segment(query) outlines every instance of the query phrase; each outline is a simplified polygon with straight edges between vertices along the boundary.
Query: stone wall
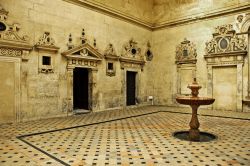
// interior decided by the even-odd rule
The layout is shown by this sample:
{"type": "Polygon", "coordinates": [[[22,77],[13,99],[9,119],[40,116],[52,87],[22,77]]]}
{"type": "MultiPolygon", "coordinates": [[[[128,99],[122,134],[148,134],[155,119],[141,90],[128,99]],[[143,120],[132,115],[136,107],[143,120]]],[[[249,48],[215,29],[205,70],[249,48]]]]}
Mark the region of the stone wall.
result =
{"type": "MultiPolygon", "coordinates": [[[[147,76],[155,80],[152,91],[154,91],[154,95],[157,100],[155,102],[158,104],[176,105],[175,98],[177,94],[178,81],[177,65],[175,62],[176,51],[176,47],[186,38],[195,44],[197,53],[196,73],[197,81],[203,87],[200,91],[200,96],[213,96],[213,93],[210,93],[208,87],[210,83],[208,81],[208,70],[207,63],[204,57],[205,54],[206,42],[210,41],[213,37],[213,33],[215,33],[215,27],[222,25],[228,24],[232,24],[234,29],[238,32],[240,31],[237,27],[237,16],[240,14],[235,14],[235,15],[219,17],[214,19],[207,20],[194,22],[187,25],[178,26],[161,30],[155,31],[153,33],[153,49],[156,55],[155,60],[150,73],[149,72],[147,76]],[[161,76],[156,75],[155,73],[161,73],[161,76]]],[[[236,74],[240,76],[242,73],[242,82],[238,84],[244,86],[241,92],[244,101],[248,95],[248,56],[245,56],[244,61],[243,68],[241,72],[236,74]]],[[[222,96],[224,91],[224,99],[227,99],[228,90],[239,88],[236,84],[229,84],[232,83],[231,79],[235,77],[236,79],[236,75],[233,75],[229,77],[227,73],[223,73],[228,76],[226,79],[223,74],[219,69],[221,76],[219,76],[220,79],[225,78],[225,79],[224,82],[230,86],[222,86],[220,92],[222,96]]],[[[248,35],[242,35],[245,37],[245,41],[248,41],[248,35]]],[[[245,106],[244,109],[238,111],[249,111],[245,106]]],[[[236,71],[236,65],[232,65],[232,67],[235,67],[235,73],[236,71]]],[[[210,73],[216,72],[218,70],[214,70],[210,73]]],[[[223,109],[228,110],[228,108],[226,107],[223,109]]],[[[236,101],[236,98],[232,99],[236,101]]],[[[230,72],[229,70],[224,70],[230,72]]]]}
{"type": "MultiPolygon", "coordinates": [[[[8,22],[20,23],[21,27],[20,34],[25,34],[29,36],[30,40],[30,44],[34,46],[38,42],[40,37],[46,32],[50,32],[51,37],[55,40],[55,45],[61,49],[56,53],[42,53],[34,48],[28,56],[28,61],[21,61],[21,91],[19,121],[59,116],[63,116],[67,114],[67,59],[61,55],[61,52],[66,51],[69,35],[72,34],[73,44],[76,46],[81,44],[80,39],[83,27],[85,29],[86,37],[91,46],[96,38],[97,49],[102,55],[109,43],[112,43],[118,56],[120,56],[124,45],[132,38],[137,41],[143,55],[147,47],[147,42],[151,40],[152,32],[129,23],[124,22],[88,9],[77,6],[61,0],[45,0],[41,1],[33,0],[23,0],[19,1],[15,0],[0,0],[0,3],[5,10],[9,11],[8,18],[8,22]],[[39,73],[39,54],[48,54],[52,56],[53,60],[53,73],[39,73]]],[[[123,79],[125,70],[121,69],[119,61],[116,64],[116,75],[112,77],[106,75],[106,60],[103,58],[98,68],[95,86],[97,102],[95,106],[97,112],[105,109],[121,107],[125,106],[124,99],[124,83],[123,79]]],[[[147,82],[147,63],[140,77],[142,84],[140,87],[140,93],[141,103],[146,102],[146,86],[142,83],[147,82]]]]}

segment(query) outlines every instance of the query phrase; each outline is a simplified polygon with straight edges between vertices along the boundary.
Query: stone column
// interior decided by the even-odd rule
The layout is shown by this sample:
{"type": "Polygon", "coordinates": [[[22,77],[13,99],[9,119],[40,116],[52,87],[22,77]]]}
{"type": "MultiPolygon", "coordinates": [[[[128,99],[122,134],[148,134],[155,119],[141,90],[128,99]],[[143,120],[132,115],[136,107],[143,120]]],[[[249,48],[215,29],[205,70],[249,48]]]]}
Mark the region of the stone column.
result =
{"type": "Polygon", "coordinates": [[[90,94],[90,106],[93,112],[96,112],[94,111],[98,110],[98,92],[96,87],[97,85],[97,74],[98,70],[97,69],[93,69],[90,71],[92,71],[90,80],[89,85],[91,87],[90,94]]]}
{"type": "MultiPolygon", "coordinates": [[[[207,68],[207,95],[208,97],[212,97],[213,95],[212,91],[213,93],[213,70],[211,65],[208,65],[207,68]]],[[[207,108],[212,109],[212,105],[208,105],[207,108]]]]}
{"type": "Polygon", "coordinates": [[[68,110],[67,108],[67,113],[72,113],[73,111],[73,68],[69,68],[67,71],[67,104],[68,110]]]}
{"type": "Polygon", "coordinates": [[[243,63],[239,63],[241,64],[237,64],[237,93],[236,91],[237,97],[236,96],[237,100],[236,102],[237,106],[237,111],[241,111],[240,112],[242,111],[242,107],[243,91],[243,78],[242,71],[243,73],[242,67],[243,69],[243,63]]]}
{"type": "Polygon", "coordinates": [[[177,93],[178,95],[181,94],[181,76],[180,71],[181,73],[180,69],[181,70],[179,65],[177,65],[177,93]]]}

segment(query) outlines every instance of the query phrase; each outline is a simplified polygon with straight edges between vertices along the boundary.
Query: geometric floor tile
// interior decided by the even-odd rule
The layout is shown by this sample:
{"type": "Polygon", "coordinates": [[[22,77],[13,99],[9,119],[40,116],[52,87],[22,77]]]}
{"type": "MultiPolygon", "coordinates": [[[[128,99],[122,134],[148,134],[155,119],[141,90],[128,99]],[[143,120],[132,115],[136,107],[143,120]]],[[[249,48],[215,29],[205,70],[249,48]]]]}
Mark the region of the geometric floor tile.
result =
{"type": "Polygon", "coordinates": [[[101,166],[109,165],[114,166],[118,165],[125,166],[145,166],[164,166],[168,165],[173,166],[203,166],[250,165],[250,121],[248,120],[206,116],[199,116],[200,126],[200,130],[211,133],[217,136],[216,140],[209,142],[192,142],[180,140],[171,135],[176,131],[189,130],[190,114],[176,113],[172,112],[162,111],[156,107],[144,107],[144,108],[125,110],[127,111],[116,110],[64,118],[58,118],[31,122],[27,122],[15,125],[4,125],[0,126],[0,165],[12,166],[13,165],[61,165],[90,166],[94,165],[101,166]]]}

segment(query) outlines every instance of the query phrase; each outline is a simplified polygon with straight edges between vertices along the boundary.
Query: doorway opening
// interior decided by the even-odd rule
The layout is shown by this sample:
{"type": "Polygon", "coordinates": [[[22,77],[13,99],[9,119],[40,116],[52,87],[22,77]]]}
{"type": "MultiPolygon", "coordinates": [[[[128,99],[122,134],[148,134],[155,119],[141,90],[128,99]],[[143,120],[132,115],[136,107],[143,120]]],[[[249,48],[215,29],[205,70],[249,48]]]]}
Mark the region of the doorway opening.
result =
{"type": "Polygon", "coordinates": [[[81,109],[89,110],[89,72],[87,68],[75,68],[73,72],[73,108],[74,110],[81,109]]]}
{"type": "Polygon", "coordinates": [[[131,105],[135,105],[136,103],[136,75],[137,73],[135,72],[127,71],[126,76],[127,80],[126,78],[126,102],[127,106],[131,105]]]}

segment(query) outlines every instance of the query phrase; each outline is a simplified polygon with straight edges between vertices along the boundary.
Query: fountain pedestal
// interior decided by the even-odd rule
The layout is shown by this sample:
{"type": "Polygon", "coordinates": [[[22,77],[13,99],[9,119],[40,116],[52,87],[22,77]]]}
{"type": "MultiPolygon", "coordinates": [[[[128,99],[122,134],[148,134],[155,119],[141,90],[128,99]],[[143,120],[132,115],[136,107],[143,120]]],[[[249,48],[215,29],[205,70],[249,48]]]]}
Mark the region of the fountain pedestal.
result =
{"type": "Polygon", "coordinates": [[[194,80],[192,84],[187,86],[189,87],[187,88],[191,89],[191,96],[180,96],[176,98],[176,101],[181,104],[188,105],[190,105],[192,109],[192,117],[190,123],[189,122],[190,129],[188,133],[188,140],[191,141],[195,141],[197,142],[201,140],[200,135],[199,126],[200,126],[197,114],[198,108],[201,105],[208,105],[212,104],[215,100],[216,99],[205,97],[198,97],[199,91],[200,87],[201,88],[196,81],[196,78],[194,78],[194,80]]]}

